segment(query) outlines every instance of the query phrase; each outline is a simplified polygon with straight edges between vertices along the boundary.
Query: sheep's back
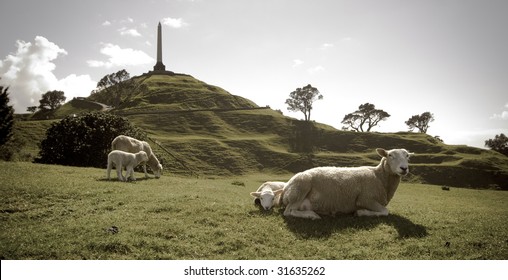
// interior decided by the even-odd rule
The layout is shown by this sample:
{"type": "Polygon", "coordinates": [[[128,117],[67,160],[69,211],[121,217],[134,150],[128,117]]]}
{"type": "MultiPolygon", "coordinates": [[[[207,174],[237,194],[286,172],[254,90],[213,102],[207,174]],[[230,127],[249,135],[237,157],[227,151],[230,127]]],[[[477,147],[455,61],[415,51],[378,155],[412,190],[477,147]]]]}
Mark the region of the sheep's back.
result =
{"type": "Polygon", "coordinates": [[[118,136],[113,140],[112,145],[112,149],[115,150],[119,150],[131,153],[136,153],[140,151],[144,151],[148,153],[148,152],[144,150],[144,147],[143,142],[131,137],[125,136],[118,136]]]}

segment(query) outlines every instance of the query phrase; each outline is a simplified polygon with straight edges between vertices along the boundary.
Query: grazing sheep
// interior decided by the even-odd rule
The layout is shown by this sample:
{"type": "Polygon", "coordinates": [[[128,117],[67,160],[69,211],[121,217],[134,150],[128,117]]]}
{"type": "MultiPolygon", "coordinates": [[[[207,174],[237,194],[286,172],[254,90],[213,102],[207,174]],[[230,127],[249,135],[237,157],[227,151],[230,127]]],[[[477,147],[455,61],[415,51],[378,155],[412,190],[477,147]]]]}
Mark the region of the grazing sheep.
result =
{"type": "Polygon", "coordinates": [[[160,178],[163,168],[154,154],[150,146],[147,142],[138,140],[134,138],[128,136],[120,135],[115,138],[112,142],[112,150],[119,150],[127,152],[134,153],[141,151],[144,151],[148,155],[149,159],[143,164],[143,168],[146,179],[148,176],[146,169],[146,164],[148,164],[153,171],[156,178],[160,178]]]}
{"type": "Polygon", "coordinates": [[[147,154],[143,151],[135,153],[130,153],[118,150],[114,150],[108,154],[107,173],[107,179],[110,180],[110,174],[113,164],[115,165],[117,172],[117,176],[120,181],[125,181],[129,178],[136,180],[134,176],[134,168],[142,162],[147,162],[148,158],[147,154]],[[122,172],[125,165],[126,171],[125,177],[122,176],[122,172]]]}
{"type": "Polygon", "coordinates": [[[255,204],[260,205],[266,210],[270,210],[274,206],[276,207],[280,205],[280,201],[281,195],[286,184],[285,182],[265,182],[258,188],[256,192],[252,192],[249,194],[255,198],[255,204]]]}
{"type": "Polygon", "coordinates": [[[286,206],[284,215],[289,216],[314,219],[321,219],[318,214],[333,215],[337,213],[354,213],[359,216],[385,216],[389,213],[386,206],[393,197],[401,178],[409,172],[408,163],[411,153],[403,149],[395,149],[387,151],[383,149],[375,149],[382,158],[378,166],[374,167],[353,167],[349,168],[333,167],[319,167],[300,172],[291,178],[284,189],[283,202],[286,206]]]}

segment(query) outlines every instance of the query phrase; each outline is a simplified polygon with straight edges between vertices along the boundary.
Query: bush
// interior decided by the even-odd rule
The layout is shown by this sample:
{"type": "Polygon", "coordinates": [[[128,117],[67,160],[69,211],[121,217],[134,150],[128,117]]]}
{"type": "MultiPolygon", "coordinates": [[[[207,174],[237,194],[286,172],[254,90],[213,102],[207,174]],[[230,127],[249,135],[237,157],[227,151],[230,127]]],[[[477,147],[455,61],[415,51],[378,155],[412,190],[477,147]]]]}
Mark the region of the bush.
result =
{"type": "Polygon", "coordinates": [[[46,138],[41,141],[39,156],[34,161],[38,163],[57,164],[74,166],[93,167],[105,167],[107,163],[107,156],[111,149],[111,142],[117,136],[123,134],[142,140],[146,139],[146,135],[139,129],[130,124],[127,119],[114,115],[98,112],[93,112],[77,116],[69,116],[54,124],[46,131],[46,138]]]}

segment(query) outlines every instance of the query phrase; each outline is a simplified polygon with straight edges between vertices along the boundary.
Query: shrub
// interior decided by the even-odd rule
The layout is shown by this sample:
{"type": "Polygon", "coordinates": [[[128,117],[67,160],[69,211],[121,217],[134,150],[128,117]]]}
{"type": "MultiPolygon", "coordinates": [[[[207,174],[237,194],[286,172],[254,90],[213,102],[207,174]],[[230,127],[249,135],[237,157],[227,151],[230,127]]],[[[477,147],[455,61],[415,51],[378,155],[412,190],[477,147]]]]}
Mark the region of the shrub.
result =
{"type": "Polygon", "coordinates": [[[40,163],[93,167],[104,167],[107,162],[107,156],[111,149],[111,142],[117,136],[123,134],[139,139],[146,139],[146,135],[139,129],[130,124],[127,119],[114,115],[98,112],[93,112],[77,116],[69,116],[54,124],[46,131],[46,138],[41,141],[39,156],[34,161],[40,163]]]}

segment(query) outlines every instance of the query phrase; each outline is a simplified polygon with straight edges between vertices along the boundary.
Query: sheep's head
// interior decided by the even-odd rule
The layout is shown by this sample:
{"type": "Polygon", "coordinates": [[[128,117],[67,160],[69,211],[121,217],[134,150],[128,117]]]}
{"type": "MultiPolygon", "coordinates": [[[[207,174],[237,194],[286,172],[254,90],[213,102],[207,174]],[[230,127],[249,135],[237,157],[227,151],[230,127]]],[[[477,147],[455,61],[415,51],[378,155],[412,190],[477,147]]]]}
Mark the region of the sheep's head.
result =
{"type": "Polygon", "coordinates": [[[148,154],[147,156],[146,152],[142,151],[139,152],[140,156],[140,160],[141,158],[140,162],[147,162],[148,160],[148,154]]]}
{"type": "Polygon", "coordinates": [[[273,207],[274,203],[274,199],[276,195],[283,191],[281,190],[274,191],[270,190],[264,190],[261,192],[251,192],[250,195],[256,198],[255,201],[256,206],[259,203],[264,210],[269,210],[273,207]]]}
{"type": "Polygon", "coordinates": [[[386,151],[386,150],[379,148],[376,150],[379,155],[385,158],[388,165],[392,173],[401,176],[407,175],[409,172],[409,157],[414,153],[410,153],[404,149],[394,149],[386,151]]]}
{"type": "Polygon", "coordinates": [[[158,178],[156,179],[160,178],[160,177],[162,173],[163,168],[161,164],[158,164],[156,169],[154,171],[155,178],[158,178]]]}

